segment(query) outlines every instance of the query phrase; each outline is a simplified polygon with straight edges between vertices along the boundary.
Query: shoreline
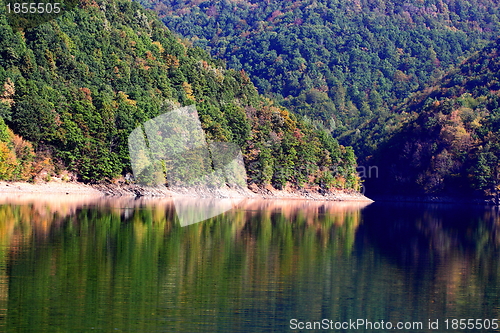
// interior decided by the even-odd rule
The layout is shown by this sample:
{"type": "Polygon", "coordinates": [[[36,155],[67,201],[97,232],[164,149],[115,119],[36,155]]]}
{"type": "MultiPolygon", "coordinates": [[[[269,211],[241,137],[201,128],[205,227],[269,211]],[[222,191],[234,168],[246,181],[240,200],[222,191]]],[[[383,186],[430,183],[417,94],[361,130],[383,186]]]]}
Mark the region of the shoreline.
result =
{"type": "Polygon", "coordinates": [[[282,190],[276,190],[270,186],[260,187],[253,185],[248,188],[233,188],[211,189],[207,188],[203,189],[197,188],[193,189],[183,188],[168,188],[164,186],[152,187],[129,184],[95,184],[91,185],[75,182],[61,182],[55,181],[40,183],[14,182],[0,181],[0,194],[14,194],[49,195],[53,194],[62,195],[71,195],[101,197],[134,197],[163,198],[176,197],[199,198],[238,198],[261,199],[297,199],[335,201],[351,201],[374,202],[359,192],[335,190],[323,191],[312,189],[292,190],[288,189],[282,190]]]}
{"type": "Polygon", "coordinates": [[[59,194],[76,195],[99,196],[104,194],[91,186],[82,183],[70,182],[60,182],[52,181],[54,182],[36,183],[20,182],[16,181],[12,182],[6,181],[0,181],[0,194],[59,194]]]}

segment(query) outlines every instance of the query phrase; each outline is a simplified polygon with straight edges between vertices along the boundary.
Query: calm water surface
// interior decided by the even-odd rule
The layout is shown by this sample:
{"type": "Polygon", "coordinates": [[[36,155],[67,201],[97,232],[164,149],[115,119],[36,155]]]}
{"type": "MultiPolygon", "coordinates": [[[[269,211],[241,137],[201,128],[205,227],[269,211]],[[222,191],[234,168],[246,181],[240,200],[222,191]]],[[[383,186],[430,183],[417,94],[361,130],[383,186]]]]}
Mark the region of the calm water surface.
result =
{"type": "MultiPolygon", "coordinates": [[[[446,205],[372,204],[292,201],[243,201],[233,210],[204,222],[182,227],[177,220],[172,202],[168,200],[103,199],[58,197],[32,198],[21,197],[0,198],[0,331],[15,332],[116,332],[288,332],[291,318],[302,322],[328,319],[336,322],[363,319],[374,322],[423,322],[423,328],[401,331],[430,332],[427,321],[439,319],[439,329],[432,332],[446,332],[444,319],[500,319],[500,213],[496,209],[446,205]]],[[[351,332],[375,331],[361,327],[351,332]]]]}

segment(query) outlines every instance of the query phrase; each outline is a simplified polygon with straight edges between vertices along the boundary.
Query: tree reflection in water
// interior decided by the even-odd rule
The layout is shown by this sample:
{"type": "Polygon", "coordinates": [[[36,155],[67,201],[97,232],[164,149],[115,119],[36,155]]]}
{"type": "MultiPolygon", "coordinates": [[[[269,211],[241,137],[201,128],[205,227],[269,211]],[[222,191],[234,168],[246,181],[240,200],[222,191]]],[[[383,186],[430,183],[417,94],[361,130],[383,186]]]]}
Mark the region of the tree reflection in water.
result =
{"type": "Polygon", "coordinates": [[[482,311],[498,317],[500,310],[499,291],[500,281],[500,213],[497,208],[462,205],[398,204],[373,204],[363,211],[363,219],[370,222],[361,224],[357,236],[358,247],[368,246],[401,270],[412,302],[421,298],[421,306],[427,306],[430,313],[437,313],[450,312],[460,318],[470,318],[470,309],[482,309],[482,311]],[[464,305],[470,306],[469,311],[464,305]]]}
{"type": "Polygon", "coordinates": [[[117,199],[87,198],[83,202],[70,198],[16,201],[4,198],[0,206],[0,298],[1,324],[10,329],[37,327],[37,331],[102,329],[136,331],[202,331],[259,332],[269,330],[287,330],[290,318],[317,320],[324,318],[336,320],[367,318],[371,320],[422,320],[452,316],[483,318],[499,315],[498,246],[498,213],[491,209],[471,211],[429,206],[412,206],[348,203],[289,200],[244,200],[235,209],[203,222],[184,227],[178,225],[171,199],[117,199]]]}

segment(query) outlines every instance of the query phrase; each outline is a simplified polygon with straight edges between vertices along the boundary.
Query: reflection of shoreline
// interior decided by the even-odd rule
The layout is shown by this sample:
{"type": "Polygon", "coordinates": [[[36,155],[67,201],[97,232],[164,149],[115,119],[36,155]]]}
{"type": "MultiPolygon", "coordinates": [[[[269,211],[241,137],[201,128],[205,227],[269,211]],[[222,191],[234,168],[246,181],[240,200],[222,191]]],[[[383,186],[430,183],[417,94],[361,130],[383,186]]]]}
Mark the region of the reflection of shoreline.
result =
{"type": "Polygon", "coordinates": [[[107,196],[91,194],[69,195],[62,193],[23,193],[9,194],[0,192],[0,204],[28,205],[42,213],[57,213],[62,217],[74,213],[76,209],[86,206],[108,207],[112,209],[122,209],[140,207],[154,207],[159,208],[163,207],[173,209],[175,203],[179,203],[188,208],[206,208],[207,206],[239,209],[246,211],[261,211],[279,212],[285,215],[298,213],[309,216],[315,217],[325,214],[334,214],[360,210],[372,203],[369,201],[339,201],[292,199],[251,199],[241,198],[234,200],[229,198],[225,199],[180,197],[173,197],[159,198],[155,197],[107,196]]]}
{"type": "Polygon", "coordinates": [[[344,201],[314,200],[292,199],[246,199],[238,206],[247,210],[257,209],[260,210],[279,210],[294,209],[302,211],[314,210],[318,211],[318,214],[323,214],[327,213],[331,210],[340,211],[354,211],[365,207],[371,204],[371,201],[344,201]]]}
{"type": "MultiPolygon", "coordinates": [[[[47,238],[51,232],[68,220],[77,221],[80,211],[96,210],[112,214],[122,226],[132,221],[140,230],[142,227],[140,212],[149,212],[152,223],[164,226],[165,232],[173,227],[187,225],[186,220],[193,217],[200,223],[202,228],[222,219],[233,222],[232,235],[238,235],[246,227],[253,228],[256,224],[250,221],[258,221],[258,225],[264,221],[270,221],[276,216],[281,216],[288,221],[293,221],[294,225],[305,225],[314,229],[318,232],[318,238],[330,225],[342,226],[346,225],[356,229],[359,223],[361,209],[371,203],[367,202],[335,202],[329,201],[291,200],[242,199],[235,201],[231,199],[217,200],[213,199],[175,198],[80,196],[54,194],[41,196],[33,195],[18,195],[10,196],[0,193],[0,223],[15,225],[22,224],[33,232],[33,236],[39,239],[47,238]],[[10,212],[11,217],[2,219],[2,212],[10,212]],[[222,213],[212,217],[206,214],[212,212],[222,213]],[[200,221],[199,216],[207,216],[208,220],[200,221]],[[20,218],[14,218],[13,211],[20,218]]],[[[27,239],[19,238],[18,242],[23,243],[27,239]]]]}

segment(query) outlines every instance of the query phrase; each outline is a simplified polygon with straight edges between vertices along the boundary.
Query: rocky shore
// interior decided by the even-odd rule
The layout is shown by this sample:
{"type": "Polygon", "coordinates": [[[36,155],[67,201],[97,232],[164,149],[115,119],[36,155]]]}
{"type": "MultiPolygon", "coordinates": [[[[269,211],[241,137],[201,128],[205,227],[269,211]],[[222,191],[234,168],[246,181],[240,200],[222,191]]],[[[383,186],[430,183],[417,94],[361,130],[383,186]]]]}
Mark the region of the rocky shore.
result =
{"type": "Polygon", "coordinates": [[[248,188],[170,188],[163,186],[152,187],[120,183],[116,184],[108,183],[90,185],[74,182],[55,182],[35,183],[35,184],[23,182],[0,182],[0,192],[5,194],[14,193],[19,194],[24,193],[28,193],[36,195],[51,194],[109,196],[154,197],[162,198],[169,197],[177,197],[181,196],[205,198],[232,198],[297,199],[322,200],[335,201],[362,201],[371,202],[371,200],[360,193],[353,191],[311,189],[291,190],[293,189],[277,190],[270,186],[264,187],[260,187],[253,185],[248,188]]]}
{"type": "Polygon", "coordinates": [[[82,195],[103,196],[102,192],[92,186],[81,183],[73,182],[48,182],[38,183],[16,182],[12,182],[0,181],[0,194],[20,194],[24,193],[37,195],[52,194],[63,194],[82,195]]]}
{"type": "Polygon", "coordinates": [[[100,184],[92,186],[106,195],[115,196],[126,196],[130,195],[138,197],[176,197],[180,196],[206,198],[242,198],[285,199],[304,199],[317,200],[340,201],[373,201],[360,193],[353,191],[327,190],[312,189],[292,190],[277,190],[270,186],[264,187],[259,187],[254,185],[247,188],[201,188],[197,187],[193,188],[168,188],[163,186],[153,187],[125,184],[100,184]]]}

